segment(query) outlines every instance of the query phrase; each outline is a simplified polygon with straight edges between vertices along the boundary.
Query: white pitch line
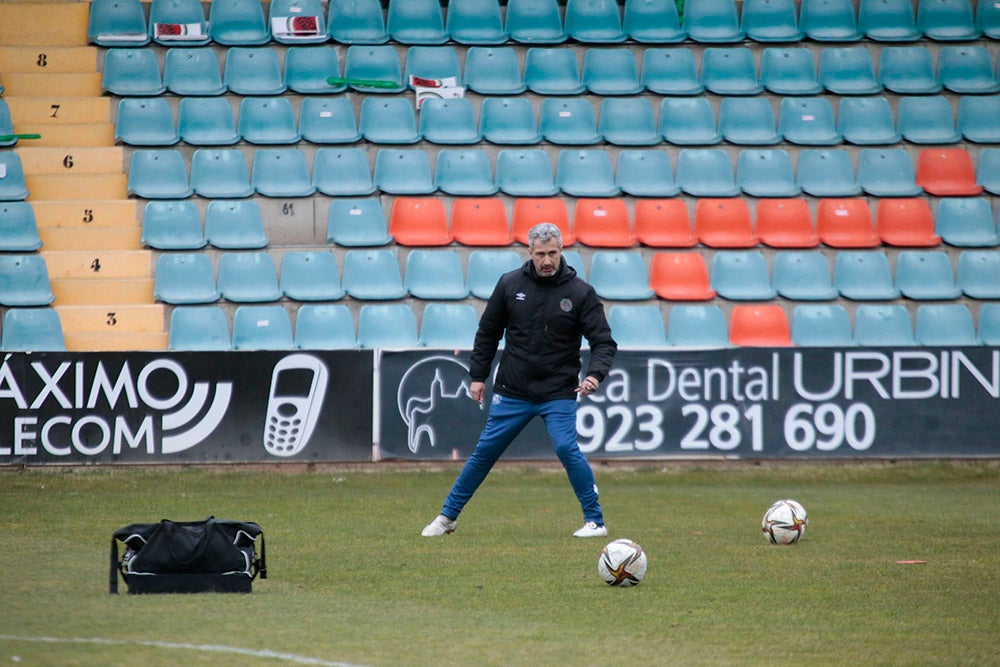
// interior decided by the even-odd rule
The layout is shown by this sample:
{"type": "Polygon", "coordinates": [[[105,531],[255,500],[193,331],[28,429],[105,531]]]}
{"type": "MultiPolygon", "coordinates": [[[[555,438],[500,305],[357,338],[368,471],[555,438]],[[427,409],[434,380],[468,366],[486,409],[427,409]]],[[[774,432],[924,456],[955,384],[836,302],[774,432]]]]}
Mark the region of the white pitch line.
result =
{"type": "Polygon", "coordinates": [[[221,645],[207,645],[154,641],[130,640],[120,640],[101,638],[76,638],[38,637],[11,635],[0,635],[0,640],[46,643],[67,643],[113,645],[125,646],[134,645],[157,648],[192,650],[197,651],[243,655],[257,658],[274,659],[301,665],[316,665],[322,667],[363,667],[352,663],[330,661],[287,653],[277,652],[266,649],[257,650],[221,645]]]}

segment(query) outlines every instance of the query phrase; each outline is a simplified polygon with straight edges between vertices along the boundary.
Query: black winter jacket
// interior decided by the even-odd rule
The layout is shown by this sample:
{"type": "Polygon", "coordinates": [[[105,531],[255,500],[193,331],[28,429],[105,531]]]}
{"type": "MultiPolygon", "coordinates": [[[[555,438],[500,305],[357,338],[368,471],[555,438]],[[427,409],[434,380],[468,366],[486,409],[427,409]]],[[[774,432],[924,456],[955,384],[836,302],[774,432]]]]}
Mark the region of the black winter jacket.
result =
{"type": "Polygon", "coordinates": [[[504,396],[537,402],[576,397],[574,390],[580,382],[582,336],[587,338],[591,353],[587,374],[603,381],[609,371],[617,349],[601,303],[592,286],[578,277],[575,270],[562,259],[557,273],[549,278],[538,276],[530,259],[521,267],[500,277],[480,320],[471,357],[470,374],[473,381],[486,381],[501,338],[506,338],[493,391],[504,396]]]}

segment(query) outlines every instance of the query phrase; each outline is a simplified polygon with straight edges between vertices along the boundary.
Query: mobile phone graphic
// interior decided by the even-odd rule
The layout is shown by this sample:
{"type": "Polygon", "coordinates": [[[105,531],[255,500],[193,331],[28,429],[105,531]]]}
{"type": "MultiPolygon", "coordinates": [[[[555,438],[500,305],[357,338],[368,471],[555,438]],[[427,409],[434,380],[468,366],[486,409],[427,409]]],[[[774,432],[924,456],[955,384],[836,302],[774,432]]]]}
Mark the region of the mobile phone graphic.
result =
{"type": "Polygon", "coordinates": [[[328,372],[326,366],[316,358],[308,355],[296,354],[284,358],[273,368],[264,431],[264,449],[274,456],[289,457],[300,452],[306,446],[319,419],[328,382],[328,372]]]}

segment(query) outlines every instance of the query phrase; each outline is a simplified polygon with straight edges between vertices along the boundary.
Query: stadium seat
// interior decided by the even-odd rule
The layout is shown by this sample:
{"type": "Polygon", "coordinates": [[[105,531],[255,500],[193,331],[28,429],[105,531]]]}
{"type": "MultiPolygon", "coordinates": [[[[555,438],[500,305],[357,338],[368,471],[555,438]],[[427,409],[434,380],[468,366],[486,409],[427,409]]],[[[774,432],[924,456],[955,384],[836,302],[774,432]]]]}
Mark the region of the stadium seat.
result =
{"type": "Polygon", "coordinates": [[[516,51],[510,47],[496,47],[472,46],[467,49],[462,80],[467,88],[482,95],[517,95],[527,90],[516,51]]]}
{"type": "Polygon", "coordinates": [[[909,42],[919,40],[922,34],[917,30],[912,0],[860,0],[858,11],[858,28],[868,39],[884,42],[909,42]]]}
{"type": "Polygon", "coordinates": [[[648,47],[643,52],[640,81],[648,92],[666,96],[677,95],[689,96],[699,94],[705,90],[697,71],[697,66],[693,52],[688,47],[662,48],[648,47]]]}
{"type": "Polygon", "coordinates": [[[969,196],[982,194],[983,187],[976,183],[975,172],[971,156],[965,148],[934,148],[921,150],[917,161],[916,181],[927,193],[939,196],[969,196]]]}
{"type": "Polygon", "coordinates": [[[481,299],[488,299],[492,293],[500,276],[504,273],[517,269],[524,263],[519,254],[513,250],[498,250],[476,249],[469,252],[467,271],[467,286],[472,296],[481,299]]]}
{"type": "Polygon", "coordinates": [[[181,140],[188,144],[198,146],[222,146],[236,144],[241,138],[237,131],[237,125],[229,98],[223,97],[181,97],[178,108],[178,132],[181,140]]]}
{"type": "Polygon", "coordinates": [[[168,349],[178,351],[227,351],[232,348],[231,335],[225,312],[219,306],[178,306],[171,311],[168,336],[168,349]]]}
{"type": "Polygon", "coordinates": [[[450,230],[455,241],[464,246],[479,246],[494,247],[511,245],[514,241],[511,231],[506,208],[502,199],[491,197],[478,198],[470,197],[463,197],[453,200],[450,218],[450,230]]]}
{"type": "Polygon", "coordinates": [[[387,300],[398,299],[407,295],[403,286],[400,266],[396,251],[389,249],[350,249],[345,253],[343,263],[342,284],[347,294],[356,299],[364,301],[373,300],[387,300]]]}
{"type": "Polygon", "coordinates": [[[1,151],[0,156],[0,202],[21,201],[28,198],[29,192],[26,183],[23,165],[19,154],[13,151],[1,151]]]}
{"type": "Polygon", "coordinates": [[[682,42],[686,37],[686,31],[682,26],[675,0],[625,0],[623,11],[622,28],[629,38],[641,44],[661,44],[682,42]]]}
{"type": "Polygon", "coordinates": [[[510,38],[516,42],[531,44],[556,44],[567,40],[557,0],[508,0],[506,10],[505,29],[510,38]]]}
{"type": "Polygon", "coordinates": [[[944,197],[939,200],[935,216],[935,232],[949,245],[963,247],[993,247],[1000,246],[1000,236],[997,229],[997,219],[993,212],[990,201],[982,197],[944,197]]]}
{"type": "Polygon", "coordinates": [[[928,202],[926,198],[908,198],[890,199],[879,199],[876,206],[875,225],[876,235],[886,244],[899,247],[933,247],[939,245],[942,239],[934,233],[934,222],[928,202]]]}
{"type": "Polygon", "coordinates": [[[878,197],[910,197],[922,194],[922,188],[917,184],[915,168],[906,148],[862,148],[858,155],[857,178],[859,184],[866,194],[878,197]]]}
{"type": "Polygon", "coordinates": [[[350,197],[372,194],[375,190],[367,156],[363,148],[356,147],[344,147],[340,148],[322,148],[316,151],[314,157],[312,183],[319,192],[332,197],[345,196],[350,197]]]}
{"type": "Polygon", "coordinates": [[[640,80],[639,72],[635,56],[629,48],[600,49],[591,47],[585,51],[582,72],[582,81],[586,89],[592,94],[602,96],[640,94],[644,88],[640,80]]]}
{"type": "Polygon", "coordinates": [[[445,31],[452,40],[460,44],[469,45],[493,45],[506,43],[508,36],[503,25],[499,0],[466,0],[462,2],[450,4],[447,9],[445,31]]]}
{"type": "Polygon", "coordinates": [[[212,40],[218,44],[228,46],[252,46],[266,44],[271,37],[264,13],[262,4],[253,2],[244,2],[240,0],[211,0],[209,11],[209,33],[212,40]]]}
{"type": "Polygon", "coordinates": [[[286,350],[295,349],[290,318],[288,312],[281,305],[263,306],[242,305],[236,308],[234,315],[233,330],[233,350],[286,350]]]}
{"type": "Polygon", "coordinates": [[[677,195],[680,191],[675,181],[669,157],[665,151],[657,149],[648,150],[623,150],[619,152],[615,172],[615,183],[623,192],[638,197],[671,197],[677,195]]]}
{"type": "Polygon", "coordinates": [[[673,305],[670,310],[667,328],[667,336],[668,344],[675,347],[692,348],[724,348],[729,346],[729,333],[724,314],[719,306],[706,304],[690,305],[673,305]]]}
{"type": "Polygon", "coordinates": [[[820,251],[791,251],[776,254],[774,258],[773,271],[773,283],[778,295],[796,301],[822,301],[834,299],[839,295],[833,285],[830,269],[825,256],[820,251]]]}
{"type": "Polygon", "coordinates": [[[90,7],[87,31],[88,42],[104,47],[136,47],[148,44],[150,40],[144,10],[139,0],[93,0],[90,7]]]}
{"type": "Polygon", "coordinates": [[[353,316],[345,304],[310,304],[299,306],[296,316],[294,339],[294,344],[297,349],[316,350],[356,349],[358,345],[353,316]]]}
{"type": "Polygon", "coordinates": [[[735,181],[734,172],[728,153],[723,149],[699,149],[686,148],[679,151],[676,173],[676,181],[681,190],[690,195],[700,197],[730,197],[738,195],[740,191],[735,181]]]}
{"type": "Polygon", "coordinates": [[[980,150],[978,159],[976,165],[976,183],[984,188],[983,189],[992,194],[1000,194],[1000,148],[996,148],[988,147],[980,150]]]}
{"type": "Polygon", "coordinates": [[[496,174],[497,184],[502,192],[516,197],[545,197],[554,195],[558,192],[550,159],[547,150],[540,149],[502,149],[497,153],[496,174]]]}
{"type": "Polygon", "coordinates": [[[550,222],[556,225],[562,233],[564,249],[576,243],[575,233],[571,230],[568,210],[564,199],[559,197],[543,198],[522,198],[515,199],[512,216],[512,233],[516,241],[526,246],[528,245],[528,233],[533,226],[541,222],[550,222]]]}
{"type": "Polygon", "coordinates": [[[904,297],[917,300],[937,300],[957,298],[962,294],[956,283],[955,271],[950,258],[946,252],[937,250],[927,251],[903,250],[898,254],[895,275],[895,284],[904,297]]]}
{"type": "Polygon", "coordinates": [[[44,306],[53,302],[55,298],[52,292],[47,265],[43,255],[34,254],[0,254],[0,305],[12,307],[44,306]]]}
{"type": "Polygon", "coordinates": [[[260,98],[244,97],[241,102],[239,111],[238,132],[246,142],[253,144],[271,145],[292,144],[298,143],[302,138],[298,131],[295,113],[287,97],[268,97],[260,98]]]}
{"type": "Polygon", "coordinates": [[[979,316],[977,330],[977,339],[980,344],[992,346],[1000,346],[1000,304],[990,303],[980,305],[979,316]]]}
{"type": "Polygon", "coordinates": [[[480,112],[480,132],[483,138],[490,143],[502,145],[531,145],[539,143],[542,139],[530,100],[525,97],[511,97],[509,98],[488,98],[483,100],[480,112]]]}
{"type": "Polygon", "coordinates": [[[327,25],[331,39],[342,44],[353,45],[379,45],[389,41],[381,0],[329,0],[327,25]]]}
{"type": "Polygon", "coordinates": [[[866,47],[827,47],[821,51],[819,61],[819,80],[826,90],[837,95],[869,95],[881,92],[882,86],[876,76],[874,62],[870,50],[866,47]]]}
{"type": "Polygon", "coordinates": [[[639,301],[650,299],[654,294],[649,283],[649,276],[642,255],[634,252],[617,250],[596,250],[591,257],[589,276],[589,281],[594,288],[598,296],[604,299],[626,301],[639,301]]]}
{"type": "Polygon", "coordinates": [[[763,199],[757,202],[755,214],[754,232],[761,243],[774,248],[812,248],[820,243],[812,221],[812,213],[805,199],[774,198],[776,199],[763,199]]]}
{"type": "Polygon", "coordinates": [[[684,201],[677,199],[639,199],[634,202],[633,217],[633,230],[638,242],[645,246],[661,248],[683,248],[695,246],[698,242],[693,232],[687,207],[684,201]]]}
{"type": "Polygon", "coordinates": [[[429,300],[456,300],[466,298],[469,294],[460,258],[457,252],[449,249],[437,250],[414,249],[410,251],[407,257],[404,275],[404,287],[411,297],[429,300]]]}
{"type": "Polygon", "coordinates": [[[499,189],[494,178],[492,165],[486,151],[475,148],[468,149],[446,149],[439,151],[436,160],[434,182],[437,189],[448,194],[463,196],[483,196],[495,194],[499,189]]]}
{"type": "Polygon", "coordinates": [[[299,130],[304,140],[314,144],[350,144],[358,142],[361,138],[361,134],[358,130],[353,108],[349,99],[345,96],[335,97],[310,97],[303,99],[299,112],[299,130]]]}
{"type": "Polygon", "coordinates": [[[666,329],[663,316],[658,306],[650,305],[616,304],[608,309],[607,317],[612,335],[620,349],[656,350],[667,346],[666,329]]]}
{"type": "Polygon", "coordinates": [[[791,329],[791,341],[795,346],[810,347],[848,347],[854,344],[850,319],[844,307],[838,304],[802,304],[795,306],[792,314],[791,329]]]}
{"type": "Polygon", "coordinates": [[[563,258],[568,266],[574,269],[579,277],[585,280],[587,279],[587,269],[582,256],[579,251],[573,250],[563,250],[563,258]]]}
{"type": "Polygon", "coordinates": [[[373,174],[373,183],[377,189],[389,194],[404,195],[417,195],[430,194],[436,190],[428,154],[422,150],[380,149],[377,154],[373,174]]]}
{"type": "Polygon", "coordinates": [[[284,81],[290,91],[305,95],[328,95],[342,92],[347,88],[345,83],[329,84],[328,79],[332,77],[341,77],[341,69],[336,49],[328,46],[293,46],[286,49],[284,64],[284,81]]]}
{"type": "Polygon", "coordinates": [[[389,222],[389,233],[396,243],[405,246],[445,246],[451,243],[453,238],[448,227],[448,221],[443,200],[435,197],[397,197],[392,204],[389,222]]]}
{"type": "Polygon", "coordinates": [[[152,49],[144,48],[137,49],[127,48],[109,48],[104,54],[101,89],[105,92],[120,96],[153,96],[162,94],[166,89],[163,81],[157,56],[152,49]]]}
{"type": "Polygon", "coordinates": [[[388,222],[379,198],[335,198],[331,200],[327,216],[327,225],[326,240],[339,246],[352,247],[383,246],[389,244],[392,240],[388,233],[388,222]]]}
{"type": "Polygon", "coordinates": [[[820,2],[807,2],[801,5],[800,9],[799,26],[807,37],[818,42],[847,42],[858,41],[863,36],[857,27],[854,5],[852,0],[827,0],[820,2]]]}
{"type": "Polygon", "coordinates": [[[902,347],[915,345],[913,326],[910,316],[905,306],[897,304],[860,304],[855,311],[854,326],[854,340],[857,345],[875,347],[902,347]]]}
{"type": "Polygon", "coordinates": [[[365,140],[374,144],[413,144],[419,142],[421,138],[418,128],[416,114],[412,100],[400,97],[389,98],[379,97],[366,97],[362,99],[358,127],[365,140]]]}
{"type": "Polygon", "coordinates": [[[597,133],[604,141],[619,146],[649,146],[658,144],[663,140],[659,132],[651,103],[643,97],[606,97],[601,101],[597,133]]]}
{"type": "Polygon", "coordinates": [[[959,97],[957,120],[957,128],[959,132],[966,140],[982,144],[1000,144],[1000,95],[982,96],[963,95],[959,97]]]}
{"type": "Polygon", "coordinates": [[[991,94],[1000,90],[997,80],[992,56],[984,45],[953,45],[942,47],[938,55],[938,75],[943,86],[953,93],[964,94],[991,94]]]}
{"type": "Polygon", "coordinates": [[[563,194],[579,197],[613,197],[619,194],[620,190],[615,181],[609,153],[601,149],[580,150],[564,149],[558,154],[556,170],[556,185],[563,194]]]}
{"type": "Polygon", "coordinates": [[[5,351],[66,351],[62,325],[58,312],[53,308],[9,308],[4,315],[0,348],[5,351]]]}
{"type": "Polygon", "coordinates": [[[921,346],[974,346],[979,344],[971,312],[966,304],[922,304],[917,307],[915,318],[915,343],[921,346]]]}
{"type": "MultiPolygon", "coordinates": [[[[202,226],[201,213],[191,200],[178,200],[176,201],[150,201],[145,204],[142,219],[142,245],[160,250],[194,250],[202,248],[207,244],[202,226]]],[[[1,217],[6,207],[0,207],[1,217]]]]}
{"type": "Polygon", "coordinates": [[[391,0],[388,4],[386,20],[387,32],[391,39],[402,44],[442,44],[449,39],[445,31],[441,5],[435,0],[391,0]]]}
{"type": "Polygon", "coordinates": [[[746,200],[741,198],[728,198],[722,199],[702,198],[697,200],[695,207],[694,232],[699,242],[709,247],[722,248],[749,248],[758,245],[758,240],[752,229],[750,213],[746,200]]]}
{"type": "Polygon", "coordinates": [[[855,175],[854,168],[851,157],[847,150],[837,149],[804,149],[799,152],[796,173],[796,183],[805,193],[818,197],[848,197],[860,194],[862,190],[855,175]]]}
{"type": "Polygon", "coordinates": [[[529,47],[526,52],[524,70],[524,81],[529,90],[540,95],[577,95],[585,90],[578,67],[575,55],[571,49],[555,48],[529,47]]]}
{"type": "Polygon", "coordinates": [[[347,47],[344,64],[344,76],[350,89],[368,94],[387,93],[398,93],[407,89],[407,82],[404,78],[398,54],[395,47],[391,45],[374,45],[355,43],[347,47]],[[370,85],[375,81],[378,85],[370,85]]]}
{"type": "Polygon", "coordinates": [[[237,149],[219,149],[201,148],[193,151],[190,184],[196,194],[206,198],[232,199],[249,197],[255,192],[250,183],[249,170],[243,152],[237,149]]]}
{"type": "Polygon", "coordinates": [[[765,257],[760,251],[731,250],[717,252],[713,257],[710,284],[719,297],[731,300],[744,301],[766,301],[775,298],[777,293],[773,285],[765,257]]]}
{"type": "Polygon", "coordinates": [[[477,125],[475,114],[471,101],[467,98],[449,99],[428,98],[421,103],[418,133],[423,139],[432,143],[450,145],[480,143],[482,136],[477,125]]]}
{"type": "Polygon", "coordinates": [[[319,0],[271,0],[268,12],[268,23],[272,37],[276,42],[287,45],[304,44],[319,44],[327,41],[329,37],[325,13],[319,0]]]}
{"type": "Polygon", "coordinates": [[[624,200],[619,198],[601,199],[592,199],[582,198],[575,202],[573,218],[573,228],[578,242],[594,247],[617,248],[633,247],[636,242],[632,232],[628,208],[624,200]]]}
{"type": "Polygon", "coordinates": [[[754,146],[778,144],[781,140],[777,132],[775,115],[769,99],[762,96],[749,98],[731,97],[722,98],[719,108],[719,130],[725,140],[733,144],[754,146]]]}
{"type": "Polygon", "coordinates": [[[32,252],[41,248],[42,244],[33,207],[30,203],[22,201],[0,202],[0,252],[32,252]]]}
{"type": "Polygon", "coordinates": [[[149,16],[149,30],[153,41],[164,46],[193,46],[206,44],[210,39],[207,20],[203,6],[198,0],[154,0],[150,3],[149,16]]]}
{"type": "Polygon", "coordinates": [[[802,40],[803,34],[799,28],[795,2],[791,0],[745,0],[742,7],[740,26],[746,37],[756,42],[764,43],[775,42],[798,42],[802,40]]]}
{"type": "Polygon", "coordinates": [[[461,85],[463,81],[457,52],[454,46],[418,46],[409,46],[406,52],[404,71],[404,80],[410,88],[415,89],[418,83],[411,80],[415,78],[434,80],[454,79],[456,85],[461,85]]]}
{"type": "Polygon", "coordinates": [[[198,252],[161,254],[157,259],[154,281],[154,297],[156,301],[172,304],[199,304],[216,302],[220,296],[217,286],[215,271],[208,255],[198,252]]]}
{"type": "Polygon", "coordinates": [[[223,94],[226,90],[217,56],[211,49],[203,49],[196,47],[174,47],[166,50],[163,67],[163,83],[171,93],[181,96],[214,96],[223,94]]]}
{"type": "Polygon", "coordinates": [[[440,303],[429,303],[424,308],[421,320],[419,335],[419,344],[425,348],[454,350],[461,349],[472,349],[478,327],[479,317],[474,307],[468,304],[440,303]]]}
{"type": "Polygon", "coordinates": [[[804,97],[802,98],[782,98],[779,107],[778,130],[785,140],[794,144],[809,145],[834,145],[842,142],[842,137],[836,128],[832,106],[826,97],[804,97]]]}
{"type": "Polygon", "coordinates": [[[1000,299],[1000,252],[993,250],[989,251],[979,250],[966,250],[959,255],[956,284],[964,295],[973,299],[990,300],[1000,299]]]}
{"type": "Polygon", "coordinates": [[[1000,7],[992,0],[977,0],[976,6],[974,27],[982,32],[984,36],[993,39],[1000,39],[1000,7]]]}
{"type": "Polygon", "coordinates": [[[886,46],[881,51],[879,61],[879,80],[886,89],[899,94],[934,94],[940,92],[943,87],[935,69],[935,62],[927,46],[886,46]]]}
{"type": "Polygon", "coordinates": [[[209,201],[205,214],[205,238],[211,246],[221,249],[259,249],[268,246],[268,239],[265,232],[262,213],[256,201],[250,200],[220,200],[209,201]]]}
{"type": "Polygon", "coordinates": [[[828,246],[838,248],[868,248],[880,245],[880,240],[875,233],[871,211],[868,202],[862,198],[851,198],[835,199],[831,198],[819,200],[817,211],[817,233],[822,243],[828,246]]]}
{"type": "Polygon", "coordinates": [[[801,188],[796,184],[790,157],[785,149],[744,149],[738,156],[736,173],[738,186],[745,194],[756,197],[791,197],[800,194],[801,188]]]}
{"type": "Polygon", "coordinates": [[[278,283],[275,264],[269,253],[265,251],[255,251],[251,252],[227,252],[220,255],[218,269],[218,288],[222,298],[230,302],[245,303],[278,301],[282,296],[278,283]]]}
{"type": "MultiPolygon", "coordinates": [[[[343,298],[345,291],[341,285],[335,258],[331,253],[323,251],[293,251],[283,254],[281,262],[281,275],[279,287],[285,297],[298,301],[329,301],[343,298]]],[[[353,322],[350,330],[353,335],[353,322]]]]}
{"type": "Polygon", "coordinates": [[[358,320],[358,342],[361,349],[374,349],[378,348],[405,349],[420,347],[416,318],[410,306],[406,304],[365,304],[360,308],[358,320]]]}
{"type": "MultiPolygon", "coordinates": [[[[129,165],[128,186],[128,194],[145,199],[185,199],[193,194],[183,156],[179,151],[172,149],[140,149],[133,152],[129,165]]],[[[17,163],[7,160],[6,177],[0,180],[0,200],[24,199],[28,193],[22,188],[24,196],[15,196],[19,190],[16,181],[20,163],[18,159],[17,163]],[[7,186],[5,181],[11,181],[11,185],[7,186]]]]}
{"type": "Polygon", "coordinates": [[[886,145],[898,143],[902,138],[896,130],[895,120],[887,98],[881,97],[846,97],[841,99],[838,110],[837,130],[847,142],[857,145],[886,145]]]}
{"type": "Polygon", "coordinates": [[[944,41],[956,41],[971,40],[979,38],[981,34],[974,24],[972,0],[920,0],[917,5],[917,28],[924,36],[933,40],[944,41]]]}
{"type": "Polygon", "coordinates": [[[845,250],[837,253],[834,266],[834,284],[842,297],[857,301],[895,300],[901,294],[894,284],[888,258],[884,253],[875,251],[853,251],[845,250]]]}
{"type": "Polygon", "coordinates": [[[656,252],[652,257],[649,279],[650,286],[659,298],[671,301],[708,301],[716,296],[715,290],[711,287],[706,262],[701,252],[656,252]]]}
{"type": "Polygon", "coordinates": [[[609,44],[623,42],[627,38],[622,27],[622,18],[619,12],[618,2],[611,0],[566,0],[564,28],[567,37],[582,43],[609,44]]]}
{"type": "MultiPolygon", "coordinates": [[[[134,146],[169,146],[177,143],[179,139],[172,110],[167,100],[161,97],[152,98],[122,98],[118,104],[118,111],[115,126],[115,141],[134,146]]],[[[0,128],[0,132],[14,133],[9,126],[6,130],[0,128]]]]}
{"type": "Polygon", "coordinates": [[[816,95],[823,91],[818,79],[816,65],[811,51],[804,47],[767,47],[762,52],[760,70],[761,82],[765,89],[777,95],[816,95]]]}
{"type": "MultiPolygon", "coordinates": [[[[708,91],[721,95],[755,95],[762,91],[763,87],[758,76],[753,54],[749,48],[741,47],[736,48],[708,47],[704,51],[702,57],[701,82],[708,91]]],[[[726,3],[731,0],[721,0],[726,3]]]]}
{"type": "Polygon", "coordinates": [[[603,140],[596,130],[597,123],[592,105],[588,99],[582,97],[572,98],[559,98],[549,97],[542,100],[539,112],[539,130],[544,140],[557,145],[587,145],[599,143],[603,140]]]}
{"type": "Polygon", "coordinates": [[[232,93],[240,95],[280,95],[287,89],[276,50],[270,47],[232,47],[227,50],[223,74],[223,85],[232,93]]]}
{"type": "Polygon", "coordinates": [[[683,16],[684,26],[689,38],[697,42],[706,43],[733,43],[742,41],[745,35],[739,24],[736,6],[734,0],[687,0],[684,5],[683,16]]]}
{"type": "Polygon", "coordinates": [[[666,141],[675,145],[714,145],[723,140],[715,119],[715,113],[710,102],[707,98],[699,96],[688,98],[674,98],[666,97],[661,101],[660,108],[659,131],[666,141]]]}
{"type": "Polygon", "coordinates": [[[776,347],[791,346],[791,334],[787,317],[781,306],[773,304],[757,305],[735,305],[730,313],[729,340],[732,345],[756,347],[776,347]]]}
{"type": "Polygon", "coordinates": [[[902,137],[910,142],[918,144],[953,144],[959,142],[961,137],[957,131],[951,105],[947,97],[939,96],[916,96],[900,97],[897,109],[897,128],[902,137]]]}

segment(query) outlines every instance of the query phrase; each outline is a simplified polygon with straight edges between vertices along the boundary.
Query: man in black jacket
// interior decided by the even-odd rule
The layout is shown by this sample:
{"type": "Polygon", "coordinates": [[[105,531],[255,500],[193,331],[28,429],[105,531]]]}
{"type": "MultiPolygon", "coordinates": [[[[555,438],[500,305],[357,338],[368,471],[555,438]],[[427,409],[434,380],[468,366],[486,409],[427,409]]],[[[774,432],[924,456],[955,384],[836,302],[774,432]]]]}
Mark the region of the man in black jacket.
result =
{"type": "Polygon", "coordinates": [[[423,529],[422,536],[439,536],[455,531],[458,516],[501,455],[531,419],[541,415],[583,511],[585,525],[573,534],[578,537],[607,536],[592,469],[577,444],[576,423],[577,394],[592,395],[607,375],[617,349],[601,303],[592,286],[580,279],[562,257],[562,235],[557,225],[542,222],[528,232],[530,259],[521,267],[500,277],[481,317],[471,357],[469,392],[474,401],[482,402],[487,378],[501,338],[506,339],[494,385],[489,417],[478,442],[451,489],[439,516],[423,529]],[[580,383],[582,336],[587,339],[592,354],[584,380],[580,383]]]}

